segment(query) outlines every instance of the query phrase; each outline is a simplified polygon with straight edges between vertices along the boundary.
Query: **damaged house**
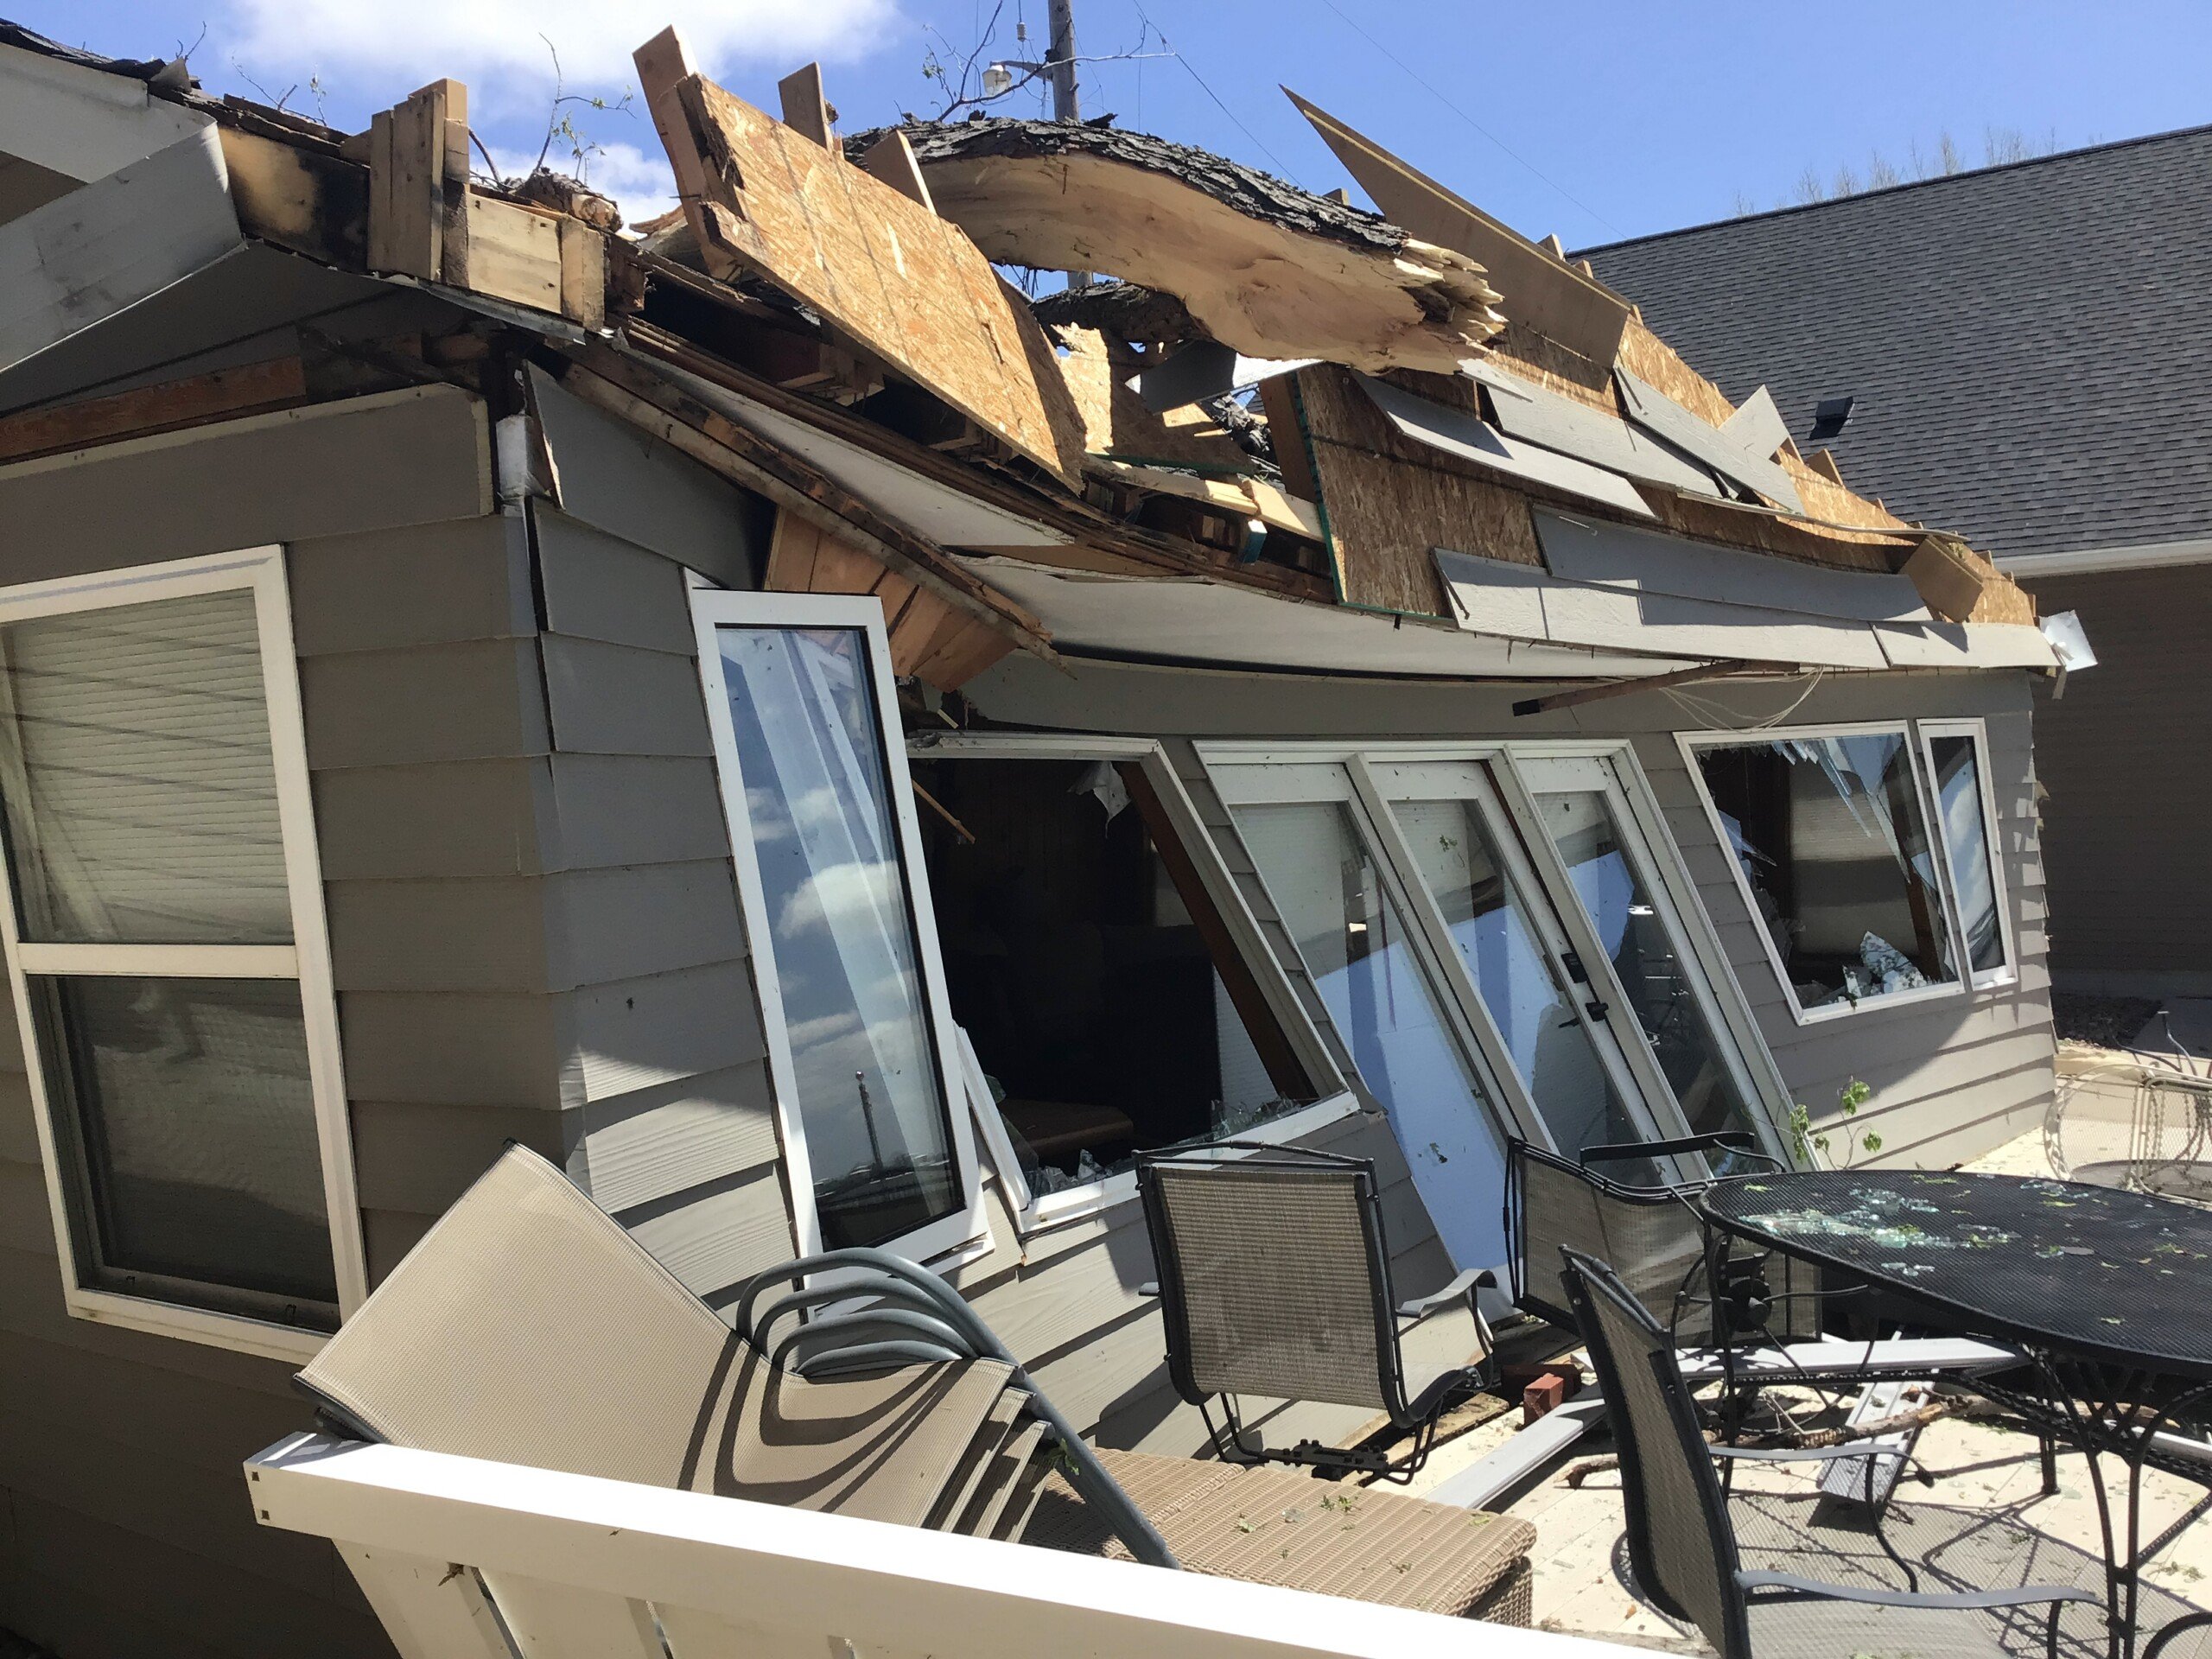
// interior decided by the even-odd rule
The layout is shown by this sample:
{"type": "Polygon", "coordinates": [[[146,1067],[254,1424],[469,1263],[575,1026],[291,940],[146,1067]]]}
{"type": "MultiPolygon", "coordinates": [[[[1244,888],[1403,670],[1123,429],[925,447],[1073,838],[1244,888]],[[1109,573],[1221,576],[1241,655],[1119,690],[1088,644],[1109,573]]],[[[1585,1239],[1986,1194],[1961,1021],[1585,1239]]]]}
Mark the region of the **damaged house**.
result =
{"type": "Polygon", "coordinates": [[[1232,1135],[1376,1159],[1396,1281],[1410,1295],[1501,1262],[1507,1138],[1562,1148],[1738,1128],[1786,1159],[1859,1080],[1859,1160],[1943,1166],[2018,1134],[2049,1100],[2052,1056],[2031,735],[2036,699],[2064,667],[2028,595],[1967,543],[1853,494],[1760,391],[1732,404],[1587,268],[1521,237],[1322,112],[1306,111],[1380,214],[1141,134],[1000,119],[840,137],[811,70],[784,81],[779,119],[698,75],[669,34],[637,55],[683,210],[638,228],[572,184],[472,175],[465,87],[439,81],[350,134],[195,87],[181,66],[98,60],[0,24],[0,760],[10,902],[0,909],[13,1009],[0,1068],[0,1623],[67,1656],[388,1652],[385,1634],[327,1545],[255,1525],[238,1462],[308,1417],[288,1380],[512,1141],[543,1153],[710,1306],[795,1252],[875,1244],[933,1265],[966,1294],[1076,1425],[1108,1445],[1191,1451],[1205,1434],[1169,1386],[1131,1161],[1140,1151],[1232,1135]],[[996,266],[1106,273],[1031,305],[996,266]]]}

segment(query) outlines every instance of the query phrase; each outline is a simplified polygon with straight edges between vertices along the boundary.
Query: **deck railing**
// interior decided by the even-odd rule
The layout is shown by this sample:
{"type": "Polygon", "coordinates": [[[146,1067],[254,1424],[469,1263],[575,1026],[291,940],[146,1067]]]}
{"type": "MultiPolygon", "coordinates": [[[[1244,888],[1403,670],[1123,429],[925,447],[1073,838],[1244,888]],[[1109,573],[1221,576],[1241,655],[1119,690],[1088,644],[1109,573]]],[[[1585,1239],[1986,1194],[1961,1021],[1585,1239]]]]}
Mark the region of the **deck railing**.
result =
{"type": "Polygon", "coordinates": [[[1512,1629],[1023,1546],[464,1458],[301,1434],[268,1448],[245,1466],[256,1515],[263,1524],[333,1539],[404,1658],[409,1659],[1603,1659],[1619,1651],[1579,1637],[1512,1629]]]}

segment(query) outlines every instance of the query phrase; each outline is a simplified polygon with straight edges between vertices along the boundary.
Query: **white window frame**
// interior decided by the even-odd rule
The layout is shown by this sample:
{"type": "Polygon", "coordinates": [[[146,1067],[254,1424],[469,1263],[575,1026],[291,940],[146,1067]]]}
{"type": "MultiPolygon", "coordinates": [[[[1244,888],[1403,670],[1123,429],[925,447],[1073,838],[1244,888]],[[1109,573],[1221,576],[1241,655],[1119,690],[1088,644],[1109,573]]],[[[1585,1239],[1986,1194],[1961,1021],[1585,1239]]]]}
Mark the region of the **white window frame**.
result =
{"type": "MultiPolygon", "coordinates": [[[[1916,722],[1919,755],[1924,769],[1923,785],[1929,810],[1936,815],[1939,834],[1942,830],[1939,778],[1931,746],[1938,737],[1967,737],[1974,742],[1982,823],[1990,861],[1993,897],[1998,912],[2005,961],[1998,969],[1970,970],[1973,988],[1978,991],[2001,988],[2016,982],[2019,976],[2018,952],[1991,765],[1991,748],[1986,721],[1977,716],[1922,720],[1916,722]]],[[[1942,863],[1954,931],[1962,959],[1966,947],[1966,931],[1957,894],[1957,874],[1952,867],[1951,846],[1945,832],[1942,863]]]]}
{"type": "Polygon", "coordinates": [[[873,676],[872,711],[882,747],[934,1053],[933,1058],[962,1208],[880,1246],[922,1261],[963,1250],[989,1236],[971,1110],[963,1109],[965,1085],[953,1076],[961,1051],[947,996],[902,731],[882,604],[873,595],[833,595],[693,588],[690,595],[716,770],[745,918],[775,1103],[795,1242],[802,1256],[823,1249],[811,1167],[762,878],[752,837],[722,658],[716,636],[718,628],[817,628],[861,632],[873,676]]]}
{"type": "MultiPolygon", "coordinates": [[[[1225,786],[1221,774],[1227,769],[1334,764],[1356,779],[1369,766],[1403,763],[1484,761],[1496,763],[1506,779],[1498,795],[1525,842],[1554,860],[1547,833],[1531,810],[1516,760],[1582,759],[1607,762],[1632,820],[1621,827],[1637,836],[1654,884],[1686,948],[1681,961],[1714,1015],[1714,1039],[1732,1051],[1719,1057],[1747,1089],[1746,1103],[1759,1109],[1753,1127],[1769,1149],[1786,1156],[1786,1125],[1794,1097],[1766,1041],[1649,782],[1630,737],[1342,741],[1225,740],[1202,741],[1195,747],[1219,790],[1258,798],[1251,785],[1225,786]]],[[[1508,1121],[1503,1126],[1543,1146],[1550,1137],[1503,1052],[1483,1033],[1488,1021],[1463,1007],[1467,991],[1461,966],[1446,961],[1439,967],[1438,991],[1472,1038],[1477,1075],[1508,1121]]],[[[1569,912],[1563,917],[1572,933],[1581,923],[1569,912]]],[[[1416,901],[1415,910],[1426,914],[1426,895],[1416,901]]]]}
{"type": "MultiPolygon", "coordinates": [[[[1101,760],[1141,764],[1224,924],[1319,1095],[1315,1102],[1242,1131],[1238,1139],[1267,1144],[1295,1142],[1360,1109],[1360,1103],[1283,970],[1160,742],[1150,739],[1084,735],[954,734],[924,731],[908,740],[909,759],[1101,760]]],[[[962,1084],[995,1173],[1005,1188],[1017,1233],[1024,1238],[1136,1201],[1138,1194],[1133,1170],[1042,1195],[1031,1193],[967,1037],[961,1032],[962,1084]]]]}
{"type": "Polygon", "coordinates": [[[1916,721],[1900,719],[1782,727],[1757,731],[1678,732],[1674,735],[1718,849],[1726,863],[1796,1023],[1802,1027],[1969,995],[1968,974],[1963,957],[1948,867],[1948,845],[1929,815],[1930,787],[1916,721]],[[1948,931],[1956,973],[1954,979],[1918,988],[1807,1009],[1801,1002],[1770,931],[1760,921],[1756,897],[1703,777],[1698,757],[1700,750],[1776,741],[1879,734],[1902,734],[1909,757],[1923,833],[1930,849],[1942,923],[1948,931]]]}
{"type": "Polygon", "coordinates": [[[366,1272],[283,547],[271,545],[0,589],[0,624],[231,591],[249,591],[254,602],[293,934],[292,944],[67,944],[27,943],[20,938],[13,884],[0,898],[0,933],[25,1060],[67,1309],[72,1317],[302,1363],[318,1353],[328,1336],[241,1314],[189,1306],[81,1284],[44,1051],[28,988],[31,974],[149,975],[291,980],[298,984],[341,1321],[367,1296],[366,1272]]]}

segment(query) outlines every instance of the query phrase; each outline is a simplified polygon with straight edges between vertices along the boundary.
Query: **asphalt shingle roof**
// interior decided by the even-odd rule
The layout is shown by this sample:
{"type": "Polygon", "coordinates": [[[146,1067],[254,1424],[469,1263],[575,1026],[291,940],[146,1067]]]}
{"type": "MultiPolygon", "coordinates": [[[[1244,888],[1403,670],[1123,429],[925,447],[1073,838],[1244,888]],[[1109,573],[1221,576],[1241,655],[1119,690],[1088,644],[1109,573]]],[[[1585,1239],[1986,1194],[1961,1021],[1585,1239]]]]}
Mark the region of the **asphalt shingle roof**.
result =
{"type": "Polygon", "coordinates": [[[1974,544],[2004,555],[2153,543],[2212,534],[2212,126],[2047,157],[1586,251],[1600,278],[1639,303],[1649,326],[1736,402],[1767,383],[1802,449],[1821,399],[1847,395],[1858,399],[1846,432],[1830,442],[1848,485],[1909,518],[1963,533],[1974,544]]]}

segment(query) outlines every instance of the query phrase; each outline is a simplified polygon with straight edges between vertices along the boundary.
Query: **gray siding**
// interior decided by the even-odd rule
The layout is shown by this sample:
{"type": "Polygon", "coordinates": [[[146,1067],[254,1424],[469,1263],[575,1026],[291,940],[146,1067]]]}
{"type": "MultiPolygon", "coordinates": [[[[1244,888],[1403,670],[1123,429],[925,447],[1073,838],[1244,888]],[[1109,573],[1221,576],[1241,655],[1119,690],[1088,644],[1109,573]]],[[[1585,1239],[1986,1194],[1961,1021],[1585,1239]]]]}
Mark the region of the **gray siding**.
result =
{"type": "MultiPolygon", "coordinates": [[[[494,512],[481,405],[455,390],[393,394],[0,470],[0,521],[10,524],[10,578],[53,575],[277,542],[285,545],[370,1278],[383,1274],[512,1139],[562,1160],[695,1288],[709,1294],[791,1249],[754,995],[693,658],[683,569],[668,553],[741,578],[757,561],[757,506],[680,458],[651,448],[621,457],[689,503],[669,547],[639,546],[550,511],[494,512]]],[[[244,1456],[309,1422],[283,1364],[67,1317],[16,1032],[0,1025],[0,1621],[68,1656],[389,1655],[388,1643],[327,1546],[255,1526],[238,1467],[244,1456]]],[[[570,477],[591,490],[588,457],[570,477]]]]}
{"type": "Polygon", "coordinates": [[[2052,970],[2062,990],[2133,991],[2147,995],[2212,995],[2212,888],[2202,855],[2202,815],[2191,804],[2207,786],[2197,747],[2212,721],[2212,683],[2193,670],[2212,644],[2212,571],[2199,566],[2037,579],[2030,584],[2045,613],[2076,610],[2100,659],[2097,668],[2070,678],[2063,699],[2045,702],[2037,711],[2037,771],[2045,788],[2044,837],[2056,903],[2052,921],[2052,970]]]}
{"type": "MultiPolygon", "coordinates": [[[[381,396],[0,470],[0,521],[9,524],[9,580],[36,579],[279,542],[289,543],[309,745],[321,817],[334,813],[322,785],[337,762],[374,759],[403,783],[380,791],[376,772],[350,777],[340,798],[382,822],[333,849],[333,943],[343,1019],[355,996],[378,997],[384,977],[344,901],[347,882],[375,878],[378,858],[413,859],[412,874],[442,871],[446,862],[400,796],[423,770],[471,772],[502,747],[480,732],[456,747],[447,722],[501,729],[512,753],[524,728],[518,668],[476,677],[501,693],[494,720],[467,721],[460,706],[423,710],[414,742],[370,743],[346,701],[406,685],[405,659],[478,652],[512,664],[531,610],[517,604],[514,556],[490,505],[481,407],[460,391],[441,389],[381,396]]],[[[0,1622],[77,1659],[111,1656],[388,1655],[389,1643],[328,1546],[256,1526],[238,1468],[244,1456],[310,1422],[282,1363],[68,1318],[38,1155],[22,1055],[12,1020],[0,1026],[0,1622]]],[[[424,1191],[457,1191],[455,1170],[513,1133],[559,1150],[557,1119],[542,1112],[478,1133],[483,1111],[530,1103],[531,1072],[552,1072],[552,1055],[506,1054],[490,1087],[430,1093],[446,1118],[400,1117],[376,1088],[416,1033],[370,1019],[346,1033],[373,1269],[414,1231],[424,1191]]]]}

